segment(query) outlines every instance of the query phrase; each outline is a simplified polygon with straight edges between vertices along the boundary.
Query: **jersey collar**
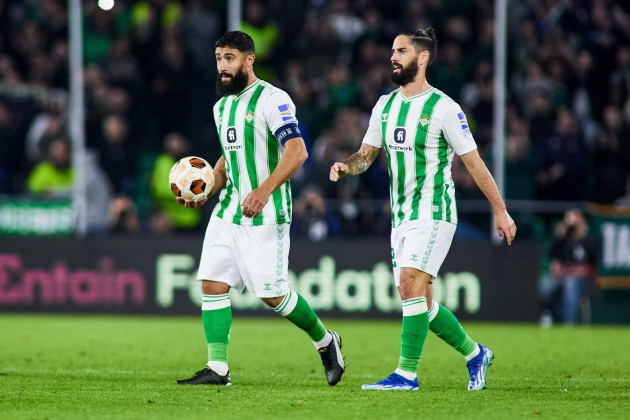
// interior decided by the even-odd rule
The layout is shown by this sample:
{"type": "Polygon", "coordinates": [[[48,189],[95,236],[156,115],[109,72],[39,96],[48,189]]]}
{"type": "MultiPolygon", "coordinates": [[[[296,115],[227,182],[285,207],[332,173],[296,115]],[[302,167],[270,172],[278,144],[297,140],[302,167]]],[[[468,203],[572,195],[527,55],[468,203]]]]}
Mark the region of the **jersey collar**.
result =
{"type": "Polygon", "coordinates": [[[239,99],[242,95],[256,86],[260,83],[260,79],[257,79],[256,81],[242,91],[238,94],[236,95],[232,95],[235,100],[239,99]]]}
{"type": "Polygon", "coordinates": [[[428,94],[429,93],[431,92],[436,88],[432,87],[430,89],[424,92],[413,96],[408,98],[403,95],[402,92],[399,91],[399,93],[401,97],[404,101],[406,101],[418,98],[428,94]]]}

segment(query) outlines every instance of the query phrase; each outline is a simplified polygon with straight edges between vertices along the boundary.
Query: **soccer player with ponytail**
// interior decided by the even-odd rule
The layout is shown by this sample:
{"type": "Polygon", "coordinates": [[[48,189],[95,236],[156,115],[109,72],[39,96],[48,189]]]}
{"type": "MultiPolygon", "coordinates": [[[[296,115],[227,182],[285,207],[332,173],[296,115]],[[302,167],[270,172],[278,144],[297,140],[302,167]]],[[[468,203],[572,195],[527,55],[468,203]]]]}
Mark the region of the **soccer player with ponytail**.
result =
{"type": "Polygon", "coordinates": [[[426,82],[426,70],[437,54],[437,40],[432,28],[402,32],[394,41],[391,53],[392,72],[391,79],[400,88],[380,98],[375,106],[360,150],[345,161],[335,163],[330,170],[330,179],[334,182],[345,176],[354,176],[365,172],[377,157],[381,149],[385,150],[389,166],[392,228],[391,249],[394,278],[401,297],[403,313],[400,356],[398,366],[394,373],[384,380],[362,386],[367,390],[417,390],[419,386],[416,371],[429,329],[466,358],[470,377],[469,390],[484,389],[486,381],[485,374],[493,359],[493,352],[470,338],[450,311],[432,300],[431,284],[448,252],[457,226],[457,215],[454,186],[451,173],[452,162],[455,152],[459,155],[475,181],[492,205],[498,234],[510,244],[515,237],[516,227],[506,208],[494,180],[479,155],[464,112],[455,101],[426,82]]]}

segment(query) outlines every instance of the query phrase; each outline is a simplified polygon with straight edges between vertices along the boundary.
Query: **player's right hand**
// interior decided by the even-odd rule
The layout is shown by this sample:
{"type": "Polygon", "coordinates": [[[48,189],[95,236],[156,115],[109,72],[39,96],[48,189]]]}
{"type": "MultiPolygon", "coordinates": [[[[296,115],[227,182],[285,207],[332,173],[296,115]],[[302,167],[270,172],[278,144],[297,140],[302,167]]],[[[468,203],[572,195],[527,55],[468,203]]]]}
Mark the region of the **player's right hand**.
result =
{"type": "Polygon", "coordinates": [[[208,200],[208,197],[198,201],[194,200],[188,200],[181,197],[176,197],[177,203],[184,206],[184,207],[191,208],[199,208],[203,206],[208,200]]]}
{"type": "Polygon", "coordinates": [[[339,162],[335,162],[331,168],[330,175],[330,180],[334,182],[338,181],[338,180],[344,176],[348,169],[347,165],[343,163],[339,162]]]}

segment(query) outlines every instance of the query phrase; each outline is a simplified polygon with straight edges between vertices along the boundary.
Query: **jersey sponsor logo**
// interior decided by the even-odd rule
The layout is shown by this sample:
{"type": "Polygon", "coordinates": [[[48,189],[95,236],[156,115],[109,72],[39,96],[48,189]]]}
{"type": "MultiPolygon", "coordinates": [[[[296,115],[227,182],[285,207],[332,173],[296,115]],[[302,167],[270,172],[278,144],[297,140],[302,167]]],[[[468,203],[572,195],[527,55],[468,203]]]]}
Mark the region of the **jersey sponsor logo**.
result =
{"type": "Polygon", "coordinates": [[[426,127],[430,122],[430,117],[427,115],[423,115],[420,119],[420,121],[419,122],[422,127],[426,127]]]}
{"type": "Polygon", "coordinates": [[[412,146],[395,145],[389,144],[388,143],[388,148],[392,151],[412,152],[414,150],[412,146]]]}
{"type": "Polygon", "coordinates": [[[228,127],[226,134],[227,136],[227,142],[231,144],[235,143],[237,140],[237,135],[235,127],[228,127]]]}
{"type": "Polygon", "coordinates": [[[250,111],[248,111],[245,117],[245,119],[247,123],[251,123],[254,119],[255,115],[254,112],[250,111]]]}
{"type": "Polygon", "coordinates": [[[386,113],[383,113],[381,116],[381,120],[382,122],[386,122],[388,119],[388,115],[390,114],[386,113]]]}
{"type": "Polygon", "coordinates": [[[292,115],[288,104],[284,104],[277,107],[280,112],[281,117],[282,115],[282,120],[285,122],[289,121],[293,119],[293,115],[292,115]]]}
{"type": "Polygon", "coordinates": [[[459,119],[461,127],[465,135],[469,135],[471,134],[467,120],[466,115],[462,112],[461,112],[457,114],[457,115],[459,119]]]}
{"type": "Polygon", "coordinates": [[[399,144],[404,144],[406,140],[406,129],[403,127],[397,127],[394,132],[394,141],[399,144]]]}
{"type": "Polygon", "coordinates": [[[238,141],[236,129],[235,127],[228,127],[226,134],[227,140],[227,144],[225,144],[224,149],[226,151],[239,150],[243,148],[242,144],[234,144],[238,141]]]}

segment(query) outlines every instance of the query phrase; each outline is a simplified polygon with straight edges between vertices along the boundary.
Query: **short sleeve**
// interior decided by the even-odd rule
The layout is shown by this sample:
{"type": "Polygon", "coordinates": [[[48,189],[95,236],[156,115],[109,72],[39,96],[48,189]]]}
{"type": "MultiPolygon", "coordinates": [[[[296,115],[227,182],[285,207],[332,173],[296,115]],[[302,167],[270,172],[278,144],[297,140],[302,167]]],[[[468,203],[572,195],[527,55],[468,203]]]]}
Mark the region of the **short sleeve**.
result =
{"type": "Polygon", "coordinates": [[[476,143],[470,130],[468,122],[466,117],[460,106],[456,103],[452,103],[446,110],[443,120],[442,129],[446,140],[458,155],[464,155],[477,148],[476,143]]]}
{"type": "Polygon", "coordinates": [[[381,120],[380,116],[381,112],[380,110],[381,108],[381,103],[380,99],[374,107],[369,121],[369,125],[366,133],[364,137],[362,142],[369,145],[376,147],[381,148],[383,143],[382,139],[381,120]]]}
{"type": "Polygon", "coordinates": [[[270,96],[267,100],[264,107],[264,115],[265,121],[269,129],[283,146],[285,142],[292,138],[301,137],[300,131],[298,127],[298,121],[295,116],[296,112],[296,108],[288,94],[282,91],[278,91],[270,96]]]}

